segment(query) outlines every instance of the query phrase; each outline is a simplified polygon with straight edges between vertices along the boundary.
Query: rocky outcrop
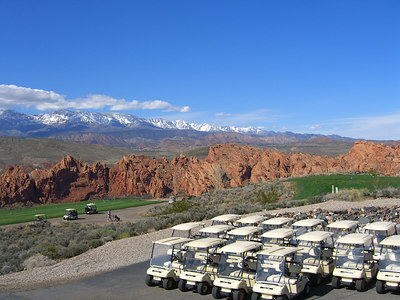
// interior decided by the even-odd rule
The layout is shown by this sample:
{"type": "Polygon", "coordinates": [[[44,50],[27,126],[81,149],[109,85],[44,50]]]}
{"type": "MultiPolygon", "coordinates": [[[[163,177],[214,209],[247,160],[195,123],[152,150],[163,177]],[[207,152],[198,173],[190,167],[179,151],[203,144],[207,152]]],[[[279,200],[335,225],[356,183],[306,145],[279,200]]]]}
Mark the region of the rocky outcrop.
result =
{"type": "Polygon", "coordinates": [[[70,202],[86,200],[93,196],[100,197],[104,195],[119,197],[124,196],[149,194],[155,197],[161,197],[171,193],[175,194],[196,195],[211,191],[217,188],[225,188],[238,186],[251,182],[258,182],[272,179],[327,172],[358,171],[363,172],[372,170],[387,175],[396,175],[400,173],[400,146],[388,146],[360,141],[355,143],[349,153],[338,157],[316,156],[301,153],[289,154],[246,146],[240,147],[234,144],[228,144],[212,146],[207,157],[202,160],[181,155],[169,161],[165,158],[150,158],[143,156],[125,156],[122,160],[109,169],[103,163],[96,163],[90,166],[69,156],[64,157],[60,163],[48,170],[36,170],[28,174],[19,167],[10,167],[5,173],[0,176],[0,207],[4,206],[37,203],[70,202]]]}

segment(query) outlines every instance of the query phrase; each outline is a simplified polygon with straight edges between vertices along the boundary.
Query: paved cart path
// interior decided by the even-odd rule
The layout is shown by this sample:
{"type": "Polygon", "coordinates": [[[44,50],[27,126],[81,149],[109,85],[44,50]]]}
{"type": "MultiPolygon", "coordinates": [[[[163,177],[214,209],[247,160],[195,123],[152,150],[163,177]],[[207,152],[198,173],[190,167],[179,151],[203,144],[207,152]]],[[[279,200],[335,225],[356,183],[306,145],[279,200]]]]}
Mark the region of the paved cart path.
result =
{"type": "MultiPolygon", "coordinates": [[[[201,299],[215,299],[210,295],[202,296],[193,292],[189,292],[183,293],[176,289],[168,291],[158,287],[147,287],[144,282],[145,273],[150,261],[146,261],[89,278],[71,283],[27,291],[0,293],[0,299],[8,300],[53,299],[67,300],[74,299],[95,299],[100,300],[123,299],[160,300],[171,299],[184,300],[188,299],[192,300],[201,299]]],[[[390,300],[399,299],[399,294],[388,293],[383,295],[378,295],[372,285],[367,291],[362,293],[352,290],[344,288],[337,290],[332,289],[329,283],[316,288],[312,288],[311,293],[306,299],[340,300],[343,299],[350,300],[354,299],[373,300],[390,300]]]]}

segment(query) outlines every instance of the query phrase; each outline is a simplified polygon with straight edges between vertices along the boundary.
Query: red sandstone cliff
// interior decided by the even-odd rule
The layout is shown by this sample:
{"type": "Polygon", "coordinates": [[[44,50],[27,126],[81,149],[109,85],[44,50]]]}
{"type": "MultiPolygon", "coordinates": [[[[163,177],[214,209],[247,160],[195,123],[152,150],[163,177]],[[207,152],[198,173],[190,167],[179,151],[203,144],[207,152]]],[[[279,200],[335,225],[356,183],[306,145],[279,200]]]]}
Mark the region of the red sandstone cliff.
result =
{"type": "Polygon", "coordinates": [[[300,153],[294,154],[286,154],[247,146],[241,147],[234,144],[217,145],[210,148],[208,156],[203,160],[181,155],[170,161],[164,158],[156,159],[143,156],[126,156],[119,162],[111,168],[107,168],[104,164],[96,163],[90,166],[69,156],[63,158],[61,162],[49,170],[36,170],[28,174],[18,167],[10,167],[5,173],[0,176],[0,207],[14,205],[20,205],[36,203],[67,202],[86,200],[93,196],[101,197],[102,195],[119,196],[151,194],[156,197],[161,197],[169,193],[180,194],[197,195],[211,191],[215,188],[225,188],[272,179],[324,172],[355,171],[368,171],[372,169],[387,175],[395,175],[400,173],[400,146],[390,146],[358,141],[348,153],[334,158],[326,156],[315,156],[300,153]]]}

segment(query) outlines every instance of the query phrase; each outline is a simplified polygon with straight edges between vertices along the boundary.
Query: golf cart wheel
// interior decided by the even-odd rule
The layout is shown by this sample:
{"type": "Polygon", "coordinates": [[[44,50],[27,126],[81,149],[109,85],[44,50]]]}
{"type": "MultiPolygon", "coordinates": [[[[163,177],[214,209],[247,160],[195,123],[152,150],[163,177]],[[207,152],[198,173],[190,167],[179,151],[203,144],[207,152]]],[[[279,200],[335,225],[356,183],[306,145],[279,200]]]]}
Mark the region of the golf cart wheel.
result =
{"type": "Polygon", "coordinates": [[[207,282],[201,282],[197,284],[197,292],[201,295],[205,295],[210,293],[211,291],[211,287],[209,283],[207,282]]]}
{"type": "Polygon", "coordinates": [[[332,279],[332,287],[336,289],[339,289],[341,286],[340,278],[336,276],[333,276],[332,279]]]}
{"type": "Polygon", "coordinates": [[[145,282],[147,286],[155,286],[155,283],[153,281],[153,276],[151,275],[147,275],[145,278],[145,282]]]}
{"type": "Polygon", "coordinates": [[[258,292],[253,292],[251,296],[251,300],[260,300],[261,298],[261,294],[257,293],[258,292]]]}
{"type": "Polygon", "coordinates": [[[311,283],[307,282],[303,290],[303,293],[301,293],[305,296],[307,296],[310,292],[310,284],[311,283]]]}
{"type": "Polygon", "coordinates": [[[322,277],[321,274],[311,274],[309,278],[310,278],[310,281],[313,286],[318,286],[320,285],[322,281],[322,277]]]}
{"type": "Polygon", "coordinates": [[[178,283],[178,289],[183,292],[187,292],[188,290],[187,286],[186,285],[186,280],[182,279],[180,279],[178,283]]]}
{"type": "Polygon", "coordinates": [[[213,298],[217,299],[221,299],[222,297],[221,292],[221,288],[216,286],[215,285],[212,289],[212,294],[213,298]]]}
{"type": "Polygon", "coordinates": [[[379,294],[384,294],[386,292],[385,285],[384,281],[380,280],[377,280],[376,283],[376,292],[379,294]]]}
{"type": "Polygon", "coordinates": [[[173,278],[169,277],[167,278],[162,279],[162,284],[163,288],[167,290],[171,290],[174,286],[175,282],[173,278]]]}
{"type": "Polygon", "coordinates": [[[238,289],[240,290],[234,290],[232,293],[232,299],[235,300],[244,300],[246,297],[246,292],[242,289],[238,289]]]}
{"type": "Polygon", "coordinates": [[[365,279],[359,279],[357,280],[356,281],[356,290],[361,292],[366,290],[365,289],[366,284],[365,279]]]}

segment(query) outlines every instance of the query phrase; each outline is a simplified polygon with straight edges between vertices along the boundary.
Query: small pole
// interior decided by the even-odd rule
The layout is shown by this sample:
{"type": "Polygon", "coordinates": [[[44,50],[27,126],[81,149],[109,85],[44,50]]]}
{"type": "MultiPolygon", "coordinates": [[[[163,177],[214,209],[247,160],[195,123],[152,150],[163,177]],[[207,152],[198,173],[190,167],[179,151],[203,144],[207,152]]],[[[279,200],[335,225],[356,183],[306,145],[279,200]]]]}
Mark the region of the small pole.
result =
{"type": "Polygon", "coordinates": [[[335,188],[333,184],[332,186],[332,194],[336,193],[335,192],[335,188]]]}

